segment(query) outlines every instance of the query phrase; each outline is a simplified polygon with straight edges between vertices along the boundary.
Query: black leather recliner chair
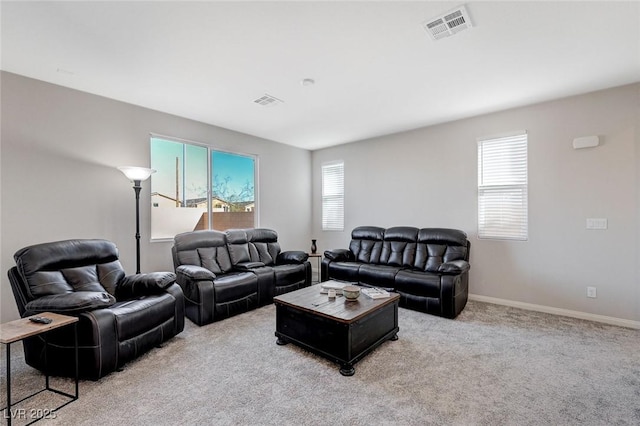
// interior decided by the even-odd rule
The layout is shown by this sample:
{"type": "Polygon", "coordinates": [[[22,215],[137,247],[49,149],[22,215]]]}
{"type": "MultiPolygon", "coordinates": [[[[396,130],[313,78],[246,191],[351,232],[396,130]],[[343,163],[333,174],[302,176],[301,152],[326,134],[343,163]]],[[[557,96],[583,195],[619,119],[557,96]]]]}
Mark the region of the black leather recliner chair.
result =
{"type": "MultiPolygon", "coordinates": [[[[159,272],[126,276],[118,258],[118,251],[114,243],[104,240],[67,240],[29,246],[14,253],[16,266],[10,269],[8,274],[20,315],[24,317],[46,312],[77,316],[79,373],[80,377],[96,380],[121,367],[129,361],[180,333],[184,328],[184,296],[179,286],[175,284],[175,274],[171,272],[159,272]]],[[[48,371],[51,375],[74,376],[74,334],[72,328],[66,327],[47,333],[48,371]]],[[[44,341],[40,335],[24,340],[25,359],[27,364],[41,371],[45,370],[44,341]]]]}

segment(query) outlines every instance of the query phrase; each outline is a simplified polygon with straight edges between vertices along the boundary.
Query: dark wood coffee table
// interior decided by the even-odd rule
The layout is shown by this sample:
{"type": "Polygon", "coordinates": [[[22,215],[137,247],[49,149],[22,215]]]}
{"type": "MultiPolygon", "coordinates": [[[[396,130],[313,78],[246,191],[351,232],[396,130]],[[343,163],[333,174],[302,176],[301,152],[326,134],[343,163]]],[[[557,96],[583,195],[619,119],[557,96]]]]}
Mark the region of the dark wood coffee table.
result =
{"type": "Polygon", "coordinates": [[[370,352],[387,340],[397,340],[398,326],[398,309],[399,295],[393,292],[389,298],[381,299],[371,299],[362,294],[356,301],[347,301],[341,295],[331,301],[326,294],[320,294],[321,286],[315,285],[275,297],[274,302],[276,306],[276,330],[277,344],[284,345],[291,342],[341,365],[340,373],[348,377],[355,373],[354,364],[370,352]]]}

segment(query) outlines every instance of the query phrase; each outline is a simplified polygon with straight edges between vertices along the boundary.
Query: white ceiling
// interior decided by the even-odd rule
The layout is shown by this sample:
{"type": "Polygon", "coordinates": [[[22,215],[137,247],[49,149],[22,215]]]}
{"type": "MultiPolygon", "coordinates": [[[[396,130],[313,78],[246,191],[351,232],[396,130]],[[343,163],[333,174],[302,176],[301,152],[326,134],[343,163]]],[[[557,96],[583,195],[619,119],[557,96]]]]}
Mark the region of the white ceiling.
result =
{"type": "Polygon", "coordinates": [[[309,2],[7,2],[1,2],[1,66],[3,70],[311,150],[542,101],[640,81],[640,2],[399,2],[309,2]],[[421,27],[423,22],[464,3],[475,27],[435,42],[421,27]],[[277,106],[264,107],[252,102],[266,93],[285,101],[277,106]],[[304,77],[316,80],[314,86],[302,86],[304,77]]]}

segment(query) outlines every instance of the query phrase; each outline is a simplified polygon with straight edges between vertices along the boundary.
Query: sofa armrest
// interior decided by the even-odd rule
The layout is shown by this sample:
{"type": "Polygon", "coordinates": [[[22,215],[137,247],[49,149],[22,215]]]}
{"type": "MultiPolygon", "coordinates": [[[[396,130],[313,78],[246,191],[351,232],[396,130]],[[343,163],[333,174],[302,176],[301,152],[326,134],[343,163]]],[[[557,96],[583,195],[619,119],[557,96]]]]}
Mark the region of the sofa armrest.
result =
{"type": "Polygon", "coordinates": [[[213,281],[216,277],[215,273],[203,267],[195,265],[181,265],[176,268],[177,282],[182,285],[189,281],[195,281],[208,280],[213,281]]]}
{"type": "Polygon", "coordinates": [[[347,249],[335,249],[331,250],[326,250],[324,253],[324,257],[332,261],[351,261],[355,260],[355,257],[351,251],[347,249]]]}
{"type": "Polygon", "coordinates": [[[438,268],[438,272],[443,274],[454,275],[458,275],[466,272],[470,269],[470,265],[467,261],[461,260],[456,260],[454,261],[446,262],[441,264],[438,268]]]}
{"type": "Polygon", "coordinates": [[[95,292],[82,291],[44,296],[36,299],[26,304],[25,309],[25,316],[28,316],[45,312],[50,312],[62,314],[75,314],[108,307],[115,303],[116,299],[107,292],[95,292]]]}
{"type": "Polygon", "coordinates": [[[171,272],[152,272],[154,273],[138,274],[126,276],[118,285],[116,289],[116,298],[119,300],[124,300],[145,295],[156,294],[162,291],[172,284],[176,281],[176,275],[171,272]]]}
{"type": "Polygon", "coordinates": [[[278,254],[276,261],[276,265],[295,264],[302,264],[308,260],[308,254],[302,251],[286,251],[278,254]]]}
{"type": "Polygon", "coordinates": [[[263,267],[266,265],[262,262],[242,262],[235,265],[234,266],[237,270],[246,271],[250,271],[254,269],[263,267]]]}

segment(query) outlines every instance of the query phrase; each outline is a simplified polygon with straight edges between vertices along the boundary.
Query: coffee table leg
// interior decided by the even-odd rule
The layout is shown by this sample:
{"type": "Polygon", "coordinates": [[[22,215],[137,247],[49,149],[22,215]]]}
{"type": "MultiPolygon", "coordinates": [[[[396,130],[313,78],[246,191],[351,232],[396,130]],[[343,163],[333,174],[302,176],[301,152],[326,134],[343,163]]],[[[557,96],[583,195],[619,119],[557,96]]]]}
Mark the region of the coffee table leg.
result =
{"type": "Polygon", "coordinates": [[[355,370],[352,363],[344,363],[346,364],[341,364],[340,373],[344,376],[352,376],[355,374],[355,370]]]}

